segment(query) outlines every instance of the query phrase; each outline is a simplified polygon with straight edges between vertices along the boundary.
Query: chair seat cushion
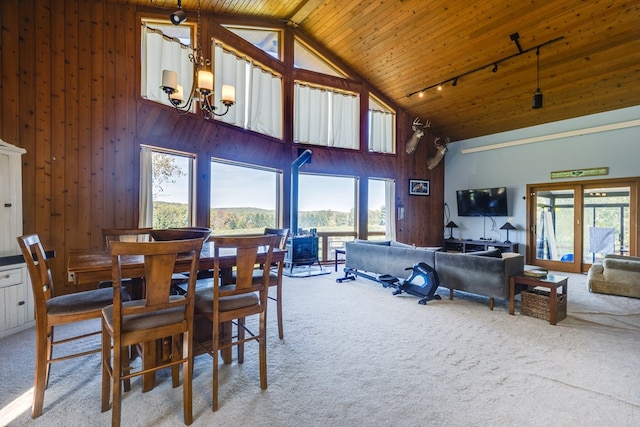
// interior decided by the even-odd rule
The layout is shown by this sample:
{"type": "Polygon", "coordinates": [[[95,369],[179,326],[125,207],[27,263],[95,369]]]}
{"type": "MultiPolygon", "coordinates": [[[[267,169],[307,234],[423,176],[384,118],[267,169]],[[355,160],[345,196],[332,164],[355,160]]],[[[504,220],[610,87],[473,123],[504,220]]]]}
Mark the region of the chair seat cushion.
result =
{"type": "MultiPolygon", "coordinates": [[[[113,303],[113,290],[110,286],[109,288],[98,289],[57,296],[46,301],[46,305],[47,313],[51,315],[60,315],[84,313],[94,311],[98,312],[104,307],[113,303]]],[[[130,300],[129,294],[123,290],[123,300],[130,300]]]]}
{"type": "MultiPolygon", "coordinates": [[[[218,311],[227,311],[234,310],[259,304],[259,296],[255,293],[249,293],[247,294],[237,295],[222,297],[219,300],[220,306],[218,311]]],[[[213,288],[197,290],[195,296],[195,306],[203,313],[213,313],[213,288]]],[[[228,285],[220,287],[221,290],[229,289],[233,289],[234,285],[228,285]]]]}
{"type": "MultiPolygon", "coordinates": [[[[178,307],[146,313],[129,315],[123,316],[122,332],[127,332],[135,330],[141,330],[160,327],[181,322],[185,319],[185,306],[178,306],[178,307]]],[[[102,311],[105,321],[111,330],[113,330],[114,320],[114,308],[112,303],[111,305],[104,307],[102,311]]],[[[145,299],[123,302],[123,307],[128,307],[143,306],[147,303],[145,299]]],[[[169,297],[169,301],[183,300],[185,296],[177,295],[173,295],[169,297]]]]}

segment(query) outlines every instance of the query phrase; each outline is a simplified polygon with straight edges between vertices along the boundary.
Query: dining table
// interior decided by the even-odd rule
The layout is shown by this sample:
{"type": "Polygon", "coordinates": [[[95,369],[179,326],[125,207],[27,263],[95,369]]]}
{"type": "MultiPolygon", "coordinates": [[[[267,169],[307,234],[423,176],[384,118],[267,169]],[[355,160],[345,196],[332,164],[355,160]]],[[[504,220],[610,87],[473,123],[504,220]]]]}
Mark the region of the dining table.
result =
{"type": "MultiPolygon", "coordinates": [[[[112,257],[109,252],[104,249],[71,249],[68,256],[67,271],[75,286],[79,289],[85,288],[90,285],[95,285],[102,281],[108,281],[112,279],[112,257]]],[[[144,276],[144,260],[142,255],[121,256],[121,269],[123,278],[139,279],[144,276]]],[[[220,249],[220,258],[219,262],[223,284],[231,281],[232,269],[237,263],[236,250],[231,248],[220,249]]],[[[208,241],[203,243],[198,266],[199,271],[210,270],[214,268],[214,241],[208,241]]],[[[143,367],[157,363],[157,354],[154,343],[143,343],[142,360],[143,367]]],[[[186,256],[182,260],[179,254],[174,267],[174,273],[181,273],[189,270],[190,264],[186,256]]],[[[143,375],[143,391],[151,390],[154,386],[156,375],[152,372],[143,375]]],[[[272,263],[284,262],[286,250],[274,247],[272,257],[272,263]]],[[[266,256],[266,250],[258,252],[257,263],[264,263],[266,256]]],[[[226,363],[230,363],[230,349],[221,357],[226,363]]]]}

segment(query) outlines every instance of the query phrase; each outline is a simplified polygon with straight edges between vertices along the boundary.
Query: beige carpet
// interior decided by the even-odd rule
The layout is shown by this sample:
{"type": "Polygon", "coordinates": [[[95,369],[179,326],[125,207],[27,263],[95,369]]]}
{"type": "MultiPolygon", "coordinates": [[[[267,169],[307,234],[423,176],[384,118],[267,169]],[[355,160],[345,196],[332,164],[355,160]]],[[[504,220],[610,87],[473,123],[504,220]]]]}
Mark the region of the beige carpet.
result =
{"type": "MultiPolygon", "coordinates": [[[[220,410],[211,413],[211,359],[205,355],[196,358],[194,386],[194,425],[255,426],[503,426],[640,426],[640,300],[588,293],[585,288],[586,275],[573,275],[569,280],[568,317],[555,327],[542,320],[519,315],[509,316],[507,301],[497,301],[494,312],[489,310],[487,299],[458,293],[453,301],[448,301],[448,289],[439,289],[443,299],[421,306],[413,296],[391,296],[391,291],[363,278],[339,284],[334,281],[341,273],[307,278],[285,278],[285,341],[278,340],[274,312],[269,313],[269,389],[263,392],[259,387],[255,346],[250,346],[244,365],[232,364],[221,368],[220,410]]],[[[110,426],[111,412],[100,413],[100,376],[98,355],[54,365],[45,399],[44,414],[35,421],[30,419],[30,391],[33,373],[33,329],[0,340],[0,425],[67,426],[110,426]]],[[[182,426],[181,388],[171,389],[169,373],[162,373],[154,390],[142,395],[138,379],[131,390],[123,396],[123,426],[182,426]]]]}

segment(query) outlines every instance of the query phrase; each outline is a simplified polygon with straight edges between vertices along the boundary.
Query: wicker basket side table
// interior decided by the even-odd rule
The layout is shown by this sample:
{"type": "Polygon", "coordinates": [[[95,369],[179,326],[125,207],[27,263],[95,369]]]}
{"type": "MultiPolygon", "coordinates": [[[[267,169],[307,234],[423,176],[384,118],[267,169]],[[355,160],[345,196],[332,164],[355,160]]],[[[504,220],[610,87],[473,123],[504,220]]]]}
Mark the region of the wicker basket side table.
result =
{"type": "Polygon", "coordinates": [[[509,314],[513,315],[515,311],[515,290],[516,284],[523,285],[529,288],[541,287],[549,289],[549,324],[556,325],[557,321],[566,317],[567,291],[568,277],[554,274],[548,274],[543,277],[534,277],[521,274],[512,276],[510,278],[509,314]],[[558,316],[558,302],[565,304],[564,311],[564,316],[558,316]],[[562,288],[560,298],[558,298],[558,288],[562,288]]]}

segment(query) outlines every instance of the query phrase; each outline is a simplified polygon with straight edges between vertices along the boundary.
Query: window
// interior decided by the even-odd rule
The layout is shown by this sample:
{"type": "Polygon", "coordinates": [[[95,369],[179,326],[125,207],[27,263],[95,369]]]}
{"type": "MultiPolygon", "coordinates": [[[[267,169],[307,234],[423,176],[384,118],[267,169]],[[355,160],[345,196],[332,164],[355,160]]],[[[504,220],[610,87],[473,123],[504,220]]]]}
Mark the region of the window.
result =
{"type": "Polygon", "coordinates": [[[370,178],[368,181],[368,240],[395,240],[395,181],[391,179],[377,178],[370,178]]]}
{"type": "Polygon", "coordinates": [[[360,103],[358,94],[341,92],[327,87],[317,87],[296,81],[294,89],[294,142],[324,146],[353,149],[359,149],[359,131],[360,103]]]}
{"type": "Polygon", "coordinates": [[[311,174],[299,173],[298,211],[298,227],[304,229],[315,228],[319,231],[356,231],[356,199],[358,179],[355,177],[311,174]]]}
{"type": "Polygon", "coordinates": [[[395,112],[373,96],[369,96],[369,132],[368,149],[370,152],[389,153],[395,153],[395,112]]]}
{"type": "Polygon", "coordinates": [[[141,96],[145,99],[172,106],[167,96],[160,87],[162,83],[162,70],[167,69],[177,72],[179,80],[178,84],[185,88],[191,88],[193,80],[193,66],[188,57],[194,51],[190,48],[194,26],[184,25],[176,26],[166,22],[142,20],[141,53],[141,96]]]}
{"type": "Polygon", "coordinates": [[[214,43],[214,75],[215,81],[214,102],[219,106],[220,100],[221,88],[223,84],[234,85],[236,93],[236,104],[230,109],[228,114],[215,118],[230,124],[282,139],[283,105],[283,78],[245,55],[230,50],[217,43],[214,43]]]}
{"type": "Polygon", "coordinates": [[[281,59],[280,54],[280,31],[262,28],[244,27],[224,25],[222,26],[250,43],[276,59],[281,59]]]}
{"type": "Polygon", "coordinates": [[[141,177],[139,226],[159,229],[192,226],[195,222],[195,186],[194,181],[195,155],[164,150],[152,147],[142,146],[141,151],[141,177]]]}
{"type": "Polygon", "coordinates": [[[278,228],[280,215],[282,178],[282,171],[245,164],[229,162],[218,159],[211,159],[211,193],[210,226],[214,235],[249,234],[261,234],[265,227],[278,228]]]}
{"type": "Polygon", "coordinates": [[[310,48],[297,39],[294,41],[294,66],[297,68],[313,71],[320,73],[337,77],[348,77],[336,67],[331,64],[310,48]]]}

